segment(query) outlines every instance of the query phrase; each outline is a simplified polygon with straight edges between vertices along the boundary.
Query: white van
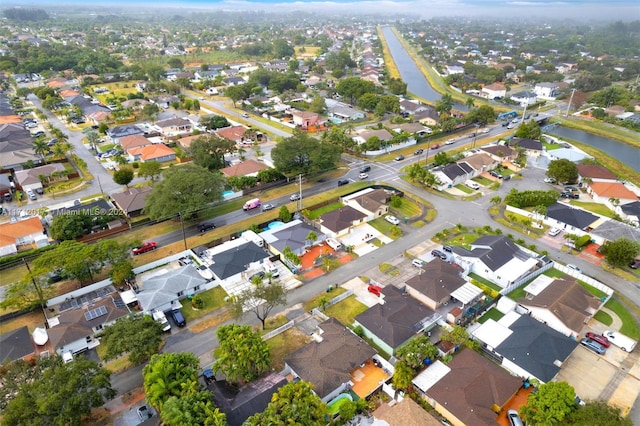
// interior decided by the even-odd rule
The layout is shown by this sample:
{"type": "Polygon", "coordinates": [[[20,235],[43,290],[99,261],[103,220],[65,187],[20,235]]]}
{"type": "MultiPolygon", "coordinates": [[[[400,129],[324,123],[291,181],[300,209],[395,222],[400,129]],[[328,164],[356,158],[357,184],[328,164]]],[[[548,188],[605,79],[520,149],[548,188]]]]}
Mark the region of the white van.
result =
{"type": "Polygon", "coordinates": [[[265,273],[270,273],[272,278],[276,278],[279,277],[279,271],[275,264],[268,259],[265,259],[263,263],[263,268],[264,266],[265,273]]]}
{"type": "Polygon", "coordinates": [[[627,352],[631,352],[636,347],[637,342],[630,338],[618,332],[614,331],[606,330],[603,334],[610,342],[627,352]]]}
{"type": "Polygon", "coordinates": [[[334,238],[329,238],[325,240],[327,241],[326,242],[333,250],[338,251],[342,249],[342,245],[340,241],[334,238]]]}

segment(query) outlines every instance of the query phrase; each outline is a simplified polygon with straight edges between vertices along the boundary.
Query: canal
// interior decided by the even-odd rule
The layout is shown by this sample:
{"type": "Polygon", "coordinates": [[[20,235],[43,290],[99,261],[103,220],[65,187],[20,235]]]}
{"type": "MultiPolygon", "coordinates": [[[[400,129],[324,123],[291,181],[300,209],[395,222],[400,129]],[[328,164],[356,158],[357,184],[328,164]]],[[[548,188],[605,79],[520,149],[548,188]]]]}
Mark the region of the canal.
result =
{"type": "Polygon", "coordinates": [[[561,126],[555,126],[546,133],[556,136],[575,140],[584,144],[589,145],[606,153],[610,156],[620,161],[639,173],[640,171],[640,148],[622,143],[616,140],[597,135],[580,130],[561,126]]]}
{"type": "MultiPolygon", "coordinates": [[[[431,87],[428,81],[411,57],[407,52],[390,27],[383,27],[382,30],[392,57],[400,73],[402,80],[407,83],[408,91],[417,96],[433,104],[441,99],[441,95],[431,87]]],[[[462,111],[468,111],[468,106],[455,102],[453,108],[462,111]]]]}

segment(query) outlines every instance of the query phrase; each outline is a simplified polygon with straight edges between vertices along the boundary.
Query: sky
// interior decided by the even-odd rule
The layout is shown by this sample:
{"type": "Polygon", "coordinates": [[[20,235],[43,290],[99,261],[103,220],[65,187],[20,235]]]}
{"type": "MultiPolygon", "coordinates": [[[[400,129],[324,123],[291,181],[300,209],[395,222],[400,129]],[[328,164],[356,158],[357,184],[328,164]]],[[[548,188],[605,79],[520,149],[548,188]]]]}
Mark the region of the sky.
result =
{"type": "Polygon", "coordinates": [[[422,18],[437,16],[458,15],[500,17],[518,16],[555,18],[640,20],[640,0],[564,0],[560,1],[540,0],[412,0],[407,1],[397,0],[333,0],[329,1],[309,0],[170,0],[95,0],[89,3],[84,0],[33,0],[29,1],[3,0],[5,6],[18,4],[22,7],[34,7],[38,5],[81,5],[88,9],[92,4],[97,7],[122,6],[129,7],[154,5],[159,7],[176,8],[203,8],[237,10],[265,10],[269,12],[277,12],[281,7],[288,11],[298,10],[319,10],[357,14],[378,12],[382,13],[409,14],[422,18]]]}

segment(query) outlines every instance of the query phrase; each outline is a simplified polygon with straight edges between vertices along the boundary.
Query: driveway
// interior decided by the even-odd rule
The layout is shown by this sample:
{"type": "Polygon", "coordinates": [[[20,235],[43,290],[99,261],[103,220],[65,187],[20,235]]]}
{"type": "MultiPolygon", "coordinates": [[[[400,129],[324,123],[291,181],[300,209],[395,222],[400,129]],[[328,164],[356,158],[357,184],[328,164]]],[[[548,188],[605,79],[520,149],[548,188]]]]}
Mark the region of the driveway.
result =
{"type": "Polygon", "coordinates": [[[369,224],[365,223],[353,229],[349,234],[344,237],[341,237],[341,240],[345,246],[354,246],[354,252],[359,256],[365,255],[379,248],[371,242],[376,239],[379,239],[385,245],[393,242],[393,239],[386,236],[369,224]]]}

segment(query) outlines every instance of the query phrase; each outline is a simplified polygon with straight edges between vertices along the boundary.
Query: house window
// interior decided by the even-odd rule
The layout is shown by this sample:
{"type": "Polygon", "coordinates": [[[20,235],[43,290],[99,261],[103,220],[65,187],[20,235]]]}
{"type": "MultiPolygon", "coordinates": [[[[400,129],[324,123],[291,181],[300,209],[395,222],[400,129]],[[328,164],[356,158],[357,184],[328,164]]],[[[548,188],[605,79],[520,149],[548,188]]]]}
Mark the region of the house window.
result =
{"type": "Polygon", "coordinates": [[[184,294],[184,292],[182,291],[178,292],[177,295],[178,297],[182,297],[184,294]]]}
{"type": "Polygon", "coordinates": [[[196,292],[200,290],[200,286],[195,286],[194,288],[194,292],[196,292]]]}

